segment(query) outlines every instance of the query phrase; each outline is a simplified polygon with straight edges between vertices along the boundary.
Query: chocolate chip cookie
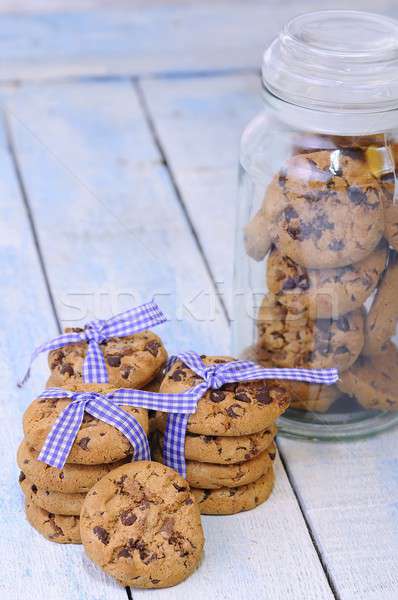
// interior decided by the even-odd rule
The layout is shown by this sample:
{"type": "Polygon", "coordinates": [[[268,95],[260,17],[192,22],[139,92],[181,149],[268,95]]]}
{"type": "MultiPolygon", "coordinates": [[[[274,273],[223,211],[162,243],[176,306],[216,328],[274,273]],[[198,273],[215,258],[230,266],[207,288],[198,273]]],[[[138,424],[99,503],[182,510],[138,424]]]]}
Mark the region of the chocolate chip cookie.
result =
{"type": "Polygon", "coordinates": [[[81,536],[86,552],[93,561],[123,585],[141,588],[159,588],[173,586],[187,578],[197,567],[201,559],[204,542],[199,510],[186,481],[174,471],[158,463],[139,461],[118,468],[110,473],[94,486],[85,499],[81,515],[81,536]]]}
{"type": "Polygon", "coordinates": [[[26,500],[51,513],[69,516],[80,516],[82,505],[86,494],[82,493],[65,494],[58,492],[51,491],[40,488],[31,480],[30,481],[21,470],[19,478],[20,486],[25,496],[26,500]]]}
{"type": "Polygon", "coordinates": [[[246,226],[244,232],[244,240],[246,251],[246,253],[257,261],[261,260],[265,257],[269,250],[272,242],[270,230],[270,224],[265,214],[263,209],[260,209],[246,226]]]}
{"type": "Polygon", "coordinates": [[[34,483],[37,487],[41,489],[64,494],[87,493],[95,483],[96,483],[111,470],[132,459],[128,456],[122,461],[115,463],[92,465],[70,464],[65,464],[63,469],[57,469],[37,460],[38,453],[30,447],[24,439],[19,447],[17,454],[17,464],[26,477],[34,483]]]}
{"type": "Polygon", "coordinates": [[[270,447],[254,458],[243,462],[226,465],[205,463],[196,461],[186,460],[187,480],[191,487],[195,488],[216,489],[224,487],[236,487],[248,484],[260,478],[272,465],[272,460],[270,456],[274,456],[276,451],[274,443],[270,447]]]}
{"type": "MultiPolygon", "coordinates": [[[[272,380],[261,380],[263,381],[243,382],[223,385],[220,389],[210,390],[199,400],[195,414],[189,416],[187,431],[203,435],[232,436],[248,435],[262,431],[271,426],[288,407],[290,396],[281,382],[272,380]]],[[[178,359],[166,374],[160,388],[160,392],[171,393],[180,393],[196,385],[203,380],[178,359]]],[[[202,355],[202,359],[205,365],[221,364],[235,359],[225,357],[213,357],[202,355]]]]}
{"type": "Polygon", "coordinates": [[[324,413],[328,411],[330,407],[334,404],[341,394],[337,386],[333,385],[326,385],[310,384],[303,382],[290,382],[290,386],[292,393],[292,401],[290,407],[294,409],[320,413],[324,413]]]}
{"type": "Polygon", "coordinates": [[[364,341],[364,318],[363,311],[359,309],[335,319],[321,319],[313,320],[309,318],[308,310],[301,306],[294,310],[279,303],[273,295],[269,294],[263,300],[258,317],[258,323],[259,345],[269,352],[275,365],[279,367],[337,368],[341,371],[348,369],[355,361],[362,349],[364,341]]]}
{"type": "Polygon", "coordinates": [[[79,522],[80,520],[78,516],[72,516],[58,515],[47,511],[41,508],[29,500],[25,500],[25,510],[28,521],[39,533],[49,540],[54,542],[66,544],[81,544],[81,539],[79,522]]]}
{"type": "Polygon", "coordinates": [[[234,488],[206,489],[192,488],[192,492],[202,514],[215,515],[231,515],[250,510],[258,506],[267,500],[272,492],[275,477],[273,469],[271,468],[264,474],[258,480],[246,485],[234,488]]]}
{"type": "Polygon", "coordinates": [[[382,350],[379,354],[371,356],[364,356],[363,354],[349,370],[341,374],[341,378],[337,385],[341,391],[355,397],[360,404],[365,408],[373,410],[394,411],[398,410],[398,381],[396,375],[398,371],[398,350],[392,342],[387,342],[382,350]]]}
{"type": "Polygon", "coordinates": [[[267,190],[263,206],[265,218],[270,224],[271,238],[281,252],[300,264],[310,268],[328,268],[341,267],[360,261],[375,249],[384,232],[384,209],[383,205],[384,193],[379,180],[372,174],[362,153],[347,148],[333,151],[326,150],[294,156],[288,160],[285,166],[274,178],[267,190]]]}
{"type": "Polygon", "coordinates": [[[365,341],[363,353],[369,355],[376,354],[382,351],[384,346],[390,338],[395,335],[398,318],[398,255],[395,251],[391,251],[388,266],[385,272],[365,321],[365,341]]]}
{"type": "MultiPolygon", "coordinates": [[[[82,425],[79,430],[66,462],[88,465],[111,463],[125,458],[133,453],[133,449],[128,440],[119,430],[85,412],[82,425]]],[[[25,412],[23,418],[23,425],[26,442],[35,450],[40,451],[55,422],[63,410],[72,402],[66,398],[59,399],[39,398],[31,403],[25,412]]],[[[146,410],[128,406],[120,406],[122,410],[128,414],[134,416],[148,434],[148,416],[146,410]]],[[[99,384],[81,384],[74,387],[101,392],[109,392],[108,387],[104,388],[99,384]]]]}
{"type": "MultiPolygon", "coordinates": [[[[225,464],[225,465],[237,463],[250,460],[256,457],[269,447],[275,436],[277,429],[274,424],[268,428],[260,432],[249,435],[239,436],[210,436],[196,434],[187,432],[185,440],[185,456],[187,460],[198,461],[204,463],[225,464]]],[[[159,429],[165,431],[166,420],[165,416],[159,420],[159,429]]],[[[163,437],[161,434],[160,441],[160,446],[163,447],[163,437]]]]}
{"type": "Polygon", "coordinates": [[[308,269],[298,264],[275,248],[269,256],[267,264],[267,282],[269,291],[275,295],[278,302],[288,307],[302,306],[308,309],[309,315],[312,319],[336,317],[360,308],[376,287],[386,265],[387,253],[387,245],[382,239],[376,250],[357,263],[330,269],[308,269]]]}
{"type": "MultiPolygon", "coordinates": [[[[167,359],[167,354],[160,337],[150,331],[144,331],[131,336],[111,338],[99,344],[105,360],[110,384],[117,388],[141,388],[151,381],[164,365],[167,359]]],[[[84,341],[80,343],[66,345],[49,353],[49,365],[52,377],[52,385],[69,387],[70,384],[82,382],[82,375],[83,365],[87,350],[87,345],[84,341]]],[[[81,328],[65,329],[65,331],[81,332],[81,328]]]]}

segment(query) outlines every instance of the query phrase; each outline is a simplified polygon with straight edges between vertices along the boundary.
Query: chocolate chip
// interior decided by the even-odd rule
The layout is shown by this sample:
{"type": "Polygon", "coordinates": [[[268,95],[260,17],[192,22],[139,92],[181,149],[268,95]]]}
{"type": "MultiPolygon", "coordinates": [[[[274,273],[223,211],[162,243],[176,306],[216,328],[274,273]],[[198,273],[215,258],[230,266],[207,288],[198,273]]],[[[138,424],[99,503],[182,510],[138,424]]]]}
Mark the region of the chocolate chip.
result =
{"type": "Polygon", "coordinates": [[[201,436],[204,442],[204,443],[208,444],[212,442],[214,440],[215,436],[203,435],[201,436]]]}
{"type": "Polygon", "coordinates": [[[178,368],[170,375],[170,379],[177,382],[182,381],[185,377],[186,374],[184,370],[179,368],[178,368]]]}
{"type": "Polygon", "coordinates": [[[282,188],[284,188],[286,186],[287,180],[287,174],[285,170],[283,169],[281,169],[281,170],[278,177],[278,185],[282,188]]]}
{"type": "Polygon", "coordinates": [[[123,379],[128,379],[129,375],[130,375],[131,369],[130,367],[126,367],[124,368],[123,368],[120,374],[123,379]]]}
{"type": "Polygon", "coordinates": [[[336,355],[341,354],[348,353],[349,351],[349,349],[344,345],[343,345],[336,348],[335,353],[336,355]]]}
{"type": "Polygon", "coordinates": [[[175,520],[172,518],[166,518],[160,530],[160,532],[164,534],[168,538],[173,534],[174,530],[175,520]]]}
{"type": "Polygon", "coordinates": [[[193,503],[192,497],[191,499],[190,497],[186,499],[184,503],[186,505],[192,505],[193,503]]]}
{"type": "Polygon", "coordinates": [[[219,390],[211,390],[209,396],[210,394],[210,400],[215,403],[217,403],[222,402],[225,398],[225,394],[223,391],[219,390]]]}
{"type": "Polygon", "coordinates": [[[183,486],[179,486],[177,483],[173,482],[173,484],[172,484],[178,492],[186,491],[187,489],[187,487],[183,486]]]}
{"type": "Polygon", "coordinates": [[[237,391],[239,392],[235,393],[235,399],[241,402],[248,403],[250,403],[250,397],[246,394],[248,393],[241,391],[237,391]]]}
{"type": "Polygon", "coordinates": [[[60,373],[63,374],[68,374],[71,378],[74,374],[74,370],[72,365],[68,363],[65,364],[61,366],[60,373]]]}
{"type": "Polygon", "coordinates": [[[235,383],[225,383],[222,388],[224,391],[233,392],[236,390],[237,384],[235,383]]]}
{"type": "Polygon", "coordinates": [[[270,396],[269,397],[269,392],[267,388],[263,386],[263,388],[257,391],[256,394],[256,401],[260,404],[267,405],[272,403],[272,400],[270,396]]]}
{"type": "Polygon", "coordinates": [[[242,407],[238,404],[231,404],[226,410],[227,415],[231,418],[237,418],[242,415],[238,414],[240,413],[235,412],[236,410],[237,409],[241,411],[242,411],[242,407]]]}
{"type": "Polygon", "coordinates": [[[155,357],[157,356],[160,347],[160,343],[154,340],[146,344],[145,349],[147,351],[155,357]]]}
{"type": "Polygon", "coordinates": [[[341,148],[339,152],[341,156],[345,157],[345,156],[355,160],[365,161],[365,156],[364,151],[363,149],[358,147],[359,148],[341,148]]]}
{"type": "Polygon", "coordinates": [[[350,327],[348,319],[344,316],[340,316],[336,321],[336,327],[340,330],[346,332],[350,330],[350,327]]]}
{"type": "Polygon", "coordinates": [[[292,206],[289,206],[285,208],[284,213],[285,219],[288,221],[298,218],[299,216],[297,212],[292,206]]]}
{"type": "Polygon", "coordinates": [[[37,494],[38,489],[36,485],[34,483],[31,487],[31,491],[35,494],[37,494]]]}
{"type": "Polygon", "coordinates": [[[297,284],[295,279],[291,277],[288,277],[284,282],[282,288],[282,289],[287,290],[293,289],[295,288],[297,284]]]}
{"type": "Polygon", "coordinates": [[[124,526],[130,526],[134,524],[137,519],[136,515],[134,515],[131,511],[128,510],[124,511],[120,514],[120,520],[124,526]]]}
{"type": "Polygon", "coordinates": [[[118,555],[118,559],[119,558],[123,557],[128,558],[131,556],[130,551],[127,545],[120,550],[120,551],[118,555]]]}
{"type": "Polygon", "coordinates": [[[347,193],[350,200],[354,205],[359,205],[368,203],[367,202],[367,196],[365,192],[360,188],[356,186],[351,186],[347,188],[347,193]]]}
{"type": "Polygon", "coordinates": [[[110,537],[108,532],[103,528],[99,526],[95,526],[93,529],[93,532],[104,545],[108,545],[110,537]]]}
{"type": "Polygon", "coordinates": [[[20,483],[24,481],[26,478],[25,474],[21,471],[19,475],[19,481],[20,483]]]}
{"type": "Polygon", "coordinates": [[[335,239],[329,243],[328,248],[333,251],[338,251],[342,250],[345,246],[343,240],[339,240],[335,239]]]}
{"type": "Polygon", "coordinates": [[[108,361],[109,366],[114,367],[120,367],[121,363],[121,356],[119,355],[107,355],[106,357],[107,363],[108,361]]]}
{"type": "Polygon", "coordinates": [[[82,450],[87,451],[88,449],[88,444],[90,440],[90,437],[83,437],[78,443],[78,445],[82,450]]]}
{"type": "Polygon", "coordinates": [[[157,584],[161,581],[157,579],[153,579],[152,577],[150,577],[152,584],[156,585],[157,584]]]}

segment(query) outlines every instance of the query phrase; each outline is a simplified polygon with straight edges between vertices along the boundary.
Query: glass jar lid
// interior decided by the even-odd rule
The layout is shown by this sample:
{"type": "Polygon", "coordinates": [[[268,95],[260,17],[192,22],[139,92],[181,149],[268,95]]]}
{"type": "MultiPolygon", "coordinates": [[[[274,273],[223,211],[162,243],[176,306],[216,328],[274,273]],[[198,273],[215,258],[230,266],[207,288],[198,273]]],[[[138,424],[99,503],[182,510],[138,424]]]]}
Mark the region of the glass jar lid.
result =
{"type": "Polygon", "coordinates": [[[326,10],[302,15],[291,20],[265,52],[262,69],[263,84],[269,93],[284,101],[304,108],[336,113],[389,111],[398,108],[398,21],[377,14],[348,10],[326,10]]]}

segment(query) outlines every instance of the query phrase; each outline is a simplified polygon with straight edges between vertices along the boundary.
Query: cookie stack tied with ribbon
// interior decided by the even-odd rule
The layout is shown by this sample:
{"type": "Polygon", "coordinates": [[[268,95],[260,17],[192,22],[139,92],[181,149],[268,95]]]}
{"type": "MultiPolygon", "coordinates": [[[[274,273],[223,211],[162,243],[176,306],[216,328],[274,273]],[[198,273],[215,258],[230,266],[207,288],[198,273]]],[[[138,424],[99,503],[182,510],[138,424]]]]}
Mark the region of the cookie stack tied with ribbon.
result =
{"type": "Polygon", "coordinates": [[[225,515],[251,509],[265,501],[271,493],[274,481],[273,463],[276,452],[274,441],[276,430],[275,421],[289,407],[290,395],[285,382],[291,380],[313,383],[331,384],[337,380],[337,373],[335,369],[321,371],[300,369],[265,369],[248,361],[237,361],[231,358],[203,356],[190,352],[172,358],[160,388],[160,396],[175,396],[185,405],[186,414],[159,415],[157,419],[163,461],[185,475],[202,513],[225,515]]]}
{"type": "Polygon", "coordinates": [[[132,460],[150,459],[148,440],[148,414],[145,407],[136,407],[133,398],[134,389],[150,385],[158,376],[167,358],[161,339],[148,329],[166,321],[165,316],[153,301],[104,321],[95,321],[87,324],[84,329],[73,329],[41,346],[33,353],[32,362],[39,353],[49,351],[49,362],[51,373],[48,389],[29,405],[23,417],[24,439],[19,447],[17,459],[20,470],[20,485],[24,493],[27,518],[36,529],[50,540],[62,543],[80,543],[79,516],[85,496],[91,487],[114,468],[132,460]]]}
{"type": "MultiPolygon", "coordinates": [[[[393,202],[394,183],[393,166],[387,149],[378,145],[360,146],[358,139],[350,145],[350,138],[328,139],[328,149],[299,148],[274,177],[267,189],[262,207],[246,229],[246,248],[249,255],[258,261],[266,258],[266,280],[268,291],[258,313],[257,343],[251,350],[251,355],[258,363],[286,367],[324,368],[337,367],[343,384],[329,389],[323,386],[292,385],[292,408],[321,412],[329,411],[345,391],[355,395],[361,404],[363,395],[354,381],[367,371],[368,353],[374,349],[372,320],[386,299],[381,279],[389,258],[389,241],[393,239],[388,211],[393,202]],[[375,308],[368,314],[364,304],[379,287],[375,308]]],[[[391,311],[398,303],[391,299],[387,301],[391,311]]],[[[386,341],[391,334],[381,336],[386,341]]],[[[391,274],[383,280],[394,278],[391,274]]]]}

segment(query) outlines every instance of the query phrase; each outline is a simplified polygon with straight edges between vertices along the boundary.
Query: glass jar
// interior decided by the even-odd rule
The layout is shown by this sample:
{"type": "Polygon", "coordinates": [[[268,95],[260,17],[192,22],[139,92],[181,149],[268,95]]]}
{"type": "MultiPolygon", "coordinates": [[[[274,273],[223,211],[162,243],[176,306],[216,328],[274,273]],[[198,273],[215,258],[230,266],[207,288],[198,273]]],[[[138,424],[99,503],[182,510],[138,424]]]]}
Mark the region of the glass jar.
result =
{"type": "Polygon", "coordinates": [[[292,394],[291,407],[279,424],[281,431],[291,435],[322,439],[337,439],[375,433],[398,421],[398,337],[396,333],[398,314],[398,207],[396,203],[394,158],[398,156],[398,22],[381,16],[353,11],[323,11],[299,16],[290,22],[265,52],[262,73],[265,108],[247,127],[242,138],[240,164],[240,189],[236,246],[233,334],[234,355],[268,365],[284,367],[339,368],[338,385],[329,387],[299,383],[288,384],[292,394]]]}

